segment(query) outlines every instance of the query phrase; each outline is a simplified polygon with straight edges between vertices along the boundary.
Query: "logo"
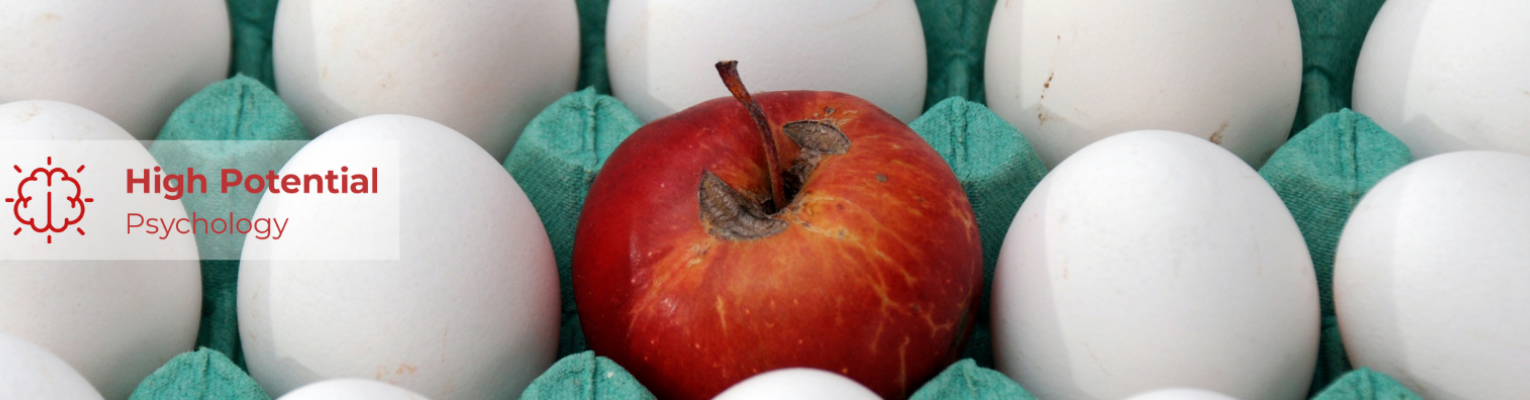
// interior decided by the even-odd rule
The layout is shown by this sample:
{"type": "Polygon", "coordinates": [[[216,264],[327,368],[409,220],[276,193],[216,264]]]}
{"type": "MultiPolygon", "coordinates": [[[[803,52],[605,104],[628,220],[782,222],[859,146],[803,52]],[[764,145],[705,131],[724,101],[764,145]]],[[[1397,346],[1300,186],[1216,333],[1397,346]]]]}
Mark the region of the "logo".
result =
{"type": "MultiPolygon", "coordinates": [[[[16,197],[7,197],[5,201],[13,204],[13,214],[18,222],[25,226],[14,229],[13,236],[19,235],[27,228],[47,236],[47,243],[51,244],[53,234],[66,232],[69,227],[79,223],[85,215],[85,203],[93,202],[94,198],[82,198],[80,184],[66,169],[52,166],[52,157],[47,157],[47,166],[34,168],[28,173],[18,165],[13,165],[13,170],[26,176],[18,183],[16,197]]],[[[74,231],[83,236],[85,232],[80,227],[75,227],[74,231]]],[[[74,173],[81,173],[86,167],[81,164],[74,173]]]]}
{"type": "Polygon", "coordinates": [[[325,141],[198,140],[178,141],[18,139],[0,143],[0,219],[0,264],[14,260],[180,261],[219,260],[399,260],[401,229],[400,209],[401,181],[398,141],[369,139],[325,141]],[[304,148],[320,153],[305,162],[289,162],[304,148]],[[206,154],[240,154],[240,158],[206,158],[206,154]]]}

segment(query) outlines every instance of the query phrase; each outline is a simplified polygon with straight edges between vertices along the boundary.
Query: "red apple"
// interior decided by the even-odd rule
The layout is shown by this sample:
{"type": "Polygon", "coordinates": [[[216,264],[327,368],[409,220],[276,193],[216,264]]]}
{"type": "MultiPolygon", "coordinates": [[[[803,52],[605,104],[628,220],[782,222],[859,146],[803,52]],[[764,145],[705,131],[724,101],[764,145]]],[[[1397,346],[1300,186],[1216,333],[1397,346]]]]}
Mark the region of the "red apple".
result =
{"type": "Polygon", "coordinates": [[[579,221],[573,255],[573,282],[584,331],[590,348],[622,365],[661,399],[710,399],[728,387],[755,374],[786,367],[813,367],[846,375],[888,399],[903,399],[958,358],[974,320],[982,281],[980,237],[968,199],[948,165],[926,142],[893,116],[862,99],[837,92],[792,91],[760,93],[750,98],[730,62],[717,65],[735,98],[717,98],[647,124],[616,148],[594,181],[579,221]]]}

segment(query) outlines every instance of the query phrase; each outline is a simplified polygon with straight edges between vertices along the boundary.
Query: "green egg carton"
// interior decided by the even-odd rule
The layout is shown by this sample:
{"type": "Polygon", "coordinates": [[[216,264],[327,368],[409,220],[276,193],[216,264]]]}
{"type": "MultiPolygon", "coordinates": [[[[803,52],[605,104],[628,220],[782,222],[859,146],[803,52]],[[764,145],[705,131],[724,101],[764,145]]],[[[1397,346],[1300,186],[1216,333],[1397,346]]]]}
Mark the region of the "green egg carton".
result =
{"type": "MultiPolygon", "coordinates": [[[[1323,331],[1320,356],[1310,392],[1318,400],[1417,398],[1390,377],[1366,369],[1351,371],[1334,323],[1330,282],[1336,238],[1355,203],[1377,180],[1411,160],[1407,147],[1363,116],[1346,109],[1360,44],[1383,0],[1295,0],[1304,53],[1303,84],[1291,141],[1276,152],[1260,172],[1292,210],[1312,253],[1323,300],[1323,331]]],[[[984,107],[983,62],[989,20],[997,0],[915,0],[924,28],[928,59],[926,112],[910,126],[948,161],[972,201],[983,243],[984,292],[979,321],[963,357],[913,394],[914,399],[1034,399],[1019,385],[994,369],[988,333],[988,294],[999,245],[1021,203],[1047,170],[1018,130],[984,107]]],[[[578,213],[594,176],[616,145],[642,125],[620,101],[610,96],[603,42],[607,0],[577,0],[583,41],[578,92],[568,94],[532,120],[504,165],[533,202],[551,239],[562,282],[563,321],[557,362],[525,391],[521,399],[653,399],[652,395],[619,365],[590,351],[584,342],[570,288],[570,255],[578,213]]],[[[182,104],[161,133],[161,139],[214,139],[305,140],[301,123],[274,92],[271,40],[276,0],[228,0],[234,43],[230,79],[212,85],[182,104]]],[[[270,399],[243,370],[235,307],[238,260],[209,260],[203,262],[204,300],[199,349],[176,357],[141,384],[132,399],[270,399]]],[[[197,155],[203,160],[219,158],[279,167],[291,154],[269,154],[250,161],[249,155],[197,155]]],[[[155,153],[163,164],[175,165],[189,155],[155,153]]],[[[251,214],[254,204],[232,205],[251,214]]]]}

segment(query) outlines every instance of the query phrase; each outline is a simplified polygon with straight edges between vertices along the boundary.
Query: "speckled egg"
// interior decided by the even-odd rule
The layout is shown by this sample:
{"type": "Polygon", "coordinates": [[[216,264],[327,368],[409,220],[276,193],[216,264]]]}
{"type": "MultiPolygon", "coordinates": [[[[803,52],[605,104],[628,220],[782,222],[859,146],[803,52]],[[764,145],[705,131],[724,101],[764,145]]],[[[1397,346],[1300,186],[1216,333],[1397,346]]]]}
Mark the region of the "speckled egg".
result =
{"type": "Polygon", "coordinates": [[[987,106],[1021,131],[1050,168],[1078,150],[1109,135],[1143,129],[1162,129],[1188,133],[1215,142],[1257,168],[1287,139],[1295,117],[1302,81],[1302,46],[1293,4],[1286,0],[1223,1],[1219,0],[1155,0],[1126,2],[1093,0],[1006,0],[995,6],[987,41],[985,76],[987,106]]]}
{"type": "Polygon", "coordinates": [[[362,377],[390,383],[437,400],[514,398],[551,365],[558,345],[559,283],[549,239],[530,201],[503,167],[474,142],[446,126],[418,117],[379,114],[343,124],[304,146],[279,172],[284,174],[386,164],[391,157],[399,167],[379,170],[379,191],[349,200],[342,194],[264,194],[254,216],[291,218],[286,236],[280,240],[258,240],[254,234],[246,237],[238,283],[239,332],[249,371],[269,394],[280,396],[300,386],[325,379],[362,377]],[[387,229],[397,230],[396,258],[358,259],[337,256],[335,248],[366,245],[387,229]],[[394,154],[363,144],[378,141],[397,142],[394,154]]]}
{"type": "Polygon", "coordinates": [[[430,400],[419,394],[391,385],[379,381],[360,379],[333,379],[310,384],[297,389],[276,400],[430,400]]]}
{"type": "Polygon", "coordinates": [[[880,400],[879,396],[864,386],[844,376],[823,370],[807,368],[788,368],[763,373],[739,382],[716,396],[713,400],[880,400]]]}
{"type": "Polygon", "coordinates": [[[1498,150],[1530,155],[1530,72],[1530,2],[1519,0],[1388,0],[1381,8],[1368,33],[1357,61],[1353,91],[1353,109],[1366,115],[1407,144],[1417,159],[1460,150],[1498,150]]]}
{"type": "Polygon", "coordinates": [[[1006,237],[997,262],[992,295],[993,341],[997,368],[1041,399],[1118,399],[1147,390],[1169,387],[1199,387],[1250,400],[1305,400],[1318,350],[1319,308],[1315,273],[1300,231],[1278,195],[1256,172],[1234,154],[1202,138],[1176,132],[1140,131],[1111,136],[1079,151],[1047,175],[1024,202],[1006,237]]]}
{"type": "Polygon", "coordinates": [[[278,92],[313,137],[361,116],[396,113],[425,117],[455,129],[484,148],[498,161],[508,154],[528,122],[551,103],[575,90],[579,65],[579,23],[574,1],[513,0],[495,1],[446,0],[356,1],[281,0],[274,27],[272,56],[278,92]]]}
{"type": "Polygon", "coordinates": [[[102,400],[101,396],[90,383],[61,359],[39,346],[16,337],[0,333],[0,398],[9,399],[93,400],[102,400]]]}
{"type": "Polygon", "coordinates": [[[1139,394],[1125,399],[1127,400],[1238,400],[1219,393],[1204,390],[1184,388],[1174,388],[1172,389],[1161,389],[1139,394]]]}
{"type": "Polygon", "coordinates": [[[1424,398],[1436,400],[1519,398],[1530,392],[1530,308],[1530,182],[1530,157],[1506,152],[1472,151],[1443,154],[1418,161],[1382,179],[1357,205],[1339,240],[1334,268],[1334,302],[1345,349],[1353,365],[1388,374],[1424,398]]]}
{"type": "MultiPolygon", "coordinates": [[[[0,240],[0,331],[37,344],[70,364],[108,400],[126,400],[141,381],[179,353],[194,350],[201,316],[202,284],[196,244],[192,235],[174,235],[161,239],[152,235],[112,236],[124,228],[123,216],[130,212],[166,218],[185,218],[186,212],[179,200],[126,201],[121,187],[90,186],[89,174],[106,174],[122,180],[124,170],[106,167],[112,163],[142,168],[157,168],[156,160],[128,133],[105,117],[75,105],[51,101],[19,101],[0,105],[0,146],[11,146],[8,141],[120,141],[119,146],[105,149],[62,145],[47,155],[52,166],[65,167],[85,184],[80,193],[96,200],[71,228],[46,234],[23,228],[12,215],[15,205],[5,202],[4,240],[0,240]],[[140,247],[151,253],[135,259],[115,259],[124,247],[140,247]],[[77,171],[75,165],[92,168],[77,171]],[[69,260],[55,257],[67,253],[69,260]]],[[[29,154],[33,159],[9,159],[0,174],[0,188],[11,193],[0,197],[15,198],[20,175],[11,168],[44,166],[43,154],[29,154]]]]}
{"type": "Polygon", "coordinates": [[[41,99],[69,102],[103,115],[139,139],[153,139],[178,105],[207,85],[226,78],[229,72],[231,35],[228,12],[224,0],[154,0],[132,1],[96,0],[7,1],[0,9],[0,103],[22,100],[41,99]]]}
{"type": "Polygon", "coordinates": [[[810,0],[744,1],[732,0],[613,0],[607,9],[606,50],[612,93],[644,121],[658,119],[706,100],[729,95],[713,65],[720,60],[738,60],[741,77],[750,91],[809,90],[838,91],[864,98],[907,123],[918,117],[923,110],[927,78],[926,50],[920,16],[913,0],[842,0],[825,2],[810,0]]]}

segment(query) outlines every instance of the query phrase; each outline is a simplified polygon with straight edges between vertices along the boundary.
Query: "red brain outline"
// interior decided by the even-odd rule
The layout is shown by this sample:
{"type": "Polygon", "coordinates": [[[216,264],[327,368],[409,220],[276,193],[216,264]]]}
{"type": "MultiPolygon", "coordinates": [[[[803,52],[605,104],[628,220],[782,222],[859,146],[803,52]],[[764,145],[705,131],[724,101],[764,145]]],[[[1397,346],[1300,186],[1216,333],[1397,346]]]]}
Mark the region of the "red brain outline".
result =
{"type": "Polygon", "coordinates": [[[13,205],[13,213],[17,220],[27,225],[35,232],[62,232],[70,226],[79,222],[85,213],[85,203],[81,198],[81,188],[78,181],[69,175],[67,171],[61,168],[44,168],[40,167],[35,169],[18,184],[16,200],[13,205]],[[57,196],[58,188],[67,191],[72,194],[65,196],[57,196]],[[66,204],[74,213],[66,212],[61,206],[66,204]],[[39,225],[39,216],[44,224],[39,225]],[[27,194],[39,190],[43,192],[37,193],[27,194]],[[43,207],[36,207],[40,203],[43,207]]]}

